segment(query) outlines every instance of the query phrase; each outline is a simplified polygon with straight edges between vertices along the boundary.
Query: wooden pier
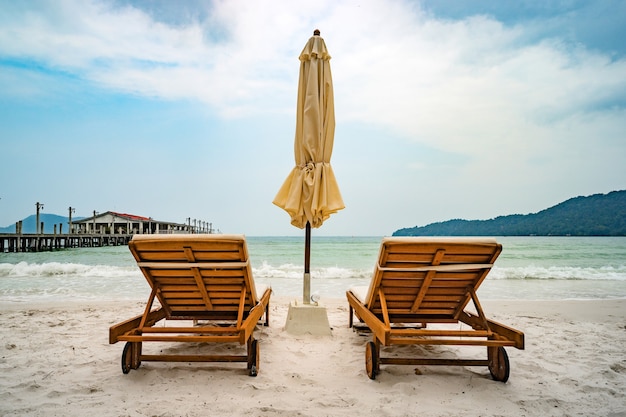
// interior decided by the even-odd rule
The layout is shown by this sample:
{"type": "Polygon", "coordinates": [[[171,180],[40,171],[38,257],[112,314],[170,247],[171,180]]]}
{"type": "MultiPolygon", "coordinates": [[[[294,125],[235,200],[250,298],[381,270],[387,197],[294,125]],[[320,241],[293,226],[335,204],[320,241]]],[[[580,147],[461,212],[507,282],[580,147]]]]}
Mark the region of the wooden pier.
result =
{"type": "Polygon", "coordinates": [[[23,233],[23,221],[16,222],[15,233],[0,233],[0,253],[15,252],[40,252],[74,248],[116,246],[127,245],[134,234],[170,234],[175,233],[192,234],[213,233],[212,223],[205,222],[189,219],[187,224],[159,221],[146,217],[109,211],[99,214],[94,211],[94,216],[72,222],[71,214],[73,209],[70,207],[69,227],[70,233],[63,233],[63,223],[53,225],[53,233],[45,233],[44,223],[39,221],[39,210],[44,206],[38,202],[37,207],[36,233],[23,233]]]}
{"type": "Polygon", "coordinates": [[[36,252],[49,251],[73,248],[111,246],[116,246],[127,245],[133,235],[131,234],[0,234],[0,253],[13,252],[36,252]]]}

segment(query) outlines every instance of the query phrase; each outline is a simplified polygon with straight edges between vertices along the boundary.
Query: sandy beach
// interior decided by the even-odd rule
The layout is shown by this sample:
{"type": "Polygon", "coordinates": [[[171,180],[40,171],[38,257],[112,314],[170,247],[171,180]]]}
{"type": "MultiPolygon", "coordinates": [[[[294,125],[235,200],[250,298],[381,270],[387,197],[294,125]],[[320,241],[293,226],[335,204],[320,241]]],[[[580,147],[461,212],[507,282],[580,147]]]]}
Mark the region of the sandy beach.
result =
{"type": "MultiPolygon", "coordinates": [[[[217,415],[252,416],[406,416],[626,416],[626,300],[568,301],[482,301],[488,317],[524,331],[526,335],[526,350],[507,349],[511,364],[511,377],[506,384],[493,381],[487,368],[384,366],[375,381],[367,379],[364,366],[365,343],[371,339],[348,328],[348,303],[343,299],[322,300],[327,307],[332,336],[294,336],[283,331],[290,298],[272,297],[270,327],[260,327],[255,336],[260,340],[261,366],[257,377],[248,377],[244,364],[145,363],[125,376],[119,367],[123,343],[108,344],[108,329],[111,325],[141,313],[143,302],[119,302],[21,303],[0,301],[0,369],[0,416],[194,416],[217,415]]],[[[432,347],[434,351],[468,349],[478,348],[432,347]]]]}

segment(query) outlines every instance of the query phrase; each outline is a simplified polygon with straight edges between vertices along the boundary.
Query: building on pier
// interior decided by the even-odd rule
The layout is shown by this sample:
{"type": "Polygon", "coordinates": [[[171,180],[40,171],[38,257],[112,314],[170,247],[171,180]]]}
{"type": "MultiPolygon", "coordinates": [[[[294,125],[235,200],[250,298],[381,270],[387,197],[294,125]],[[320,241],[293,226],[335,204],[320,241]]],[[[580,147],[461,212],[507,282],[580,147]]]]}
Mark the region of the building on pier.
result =
{"type": "MultiPolygon", "coordinates": [[[[211,223],[188,219],[188,224],[160,221],[147,217],[108,211],[100,214],[94,212],[94,216],[74,221],[69,219],[69,232],[63,233],[63,223],[59,225],[59,234],[54,224],[54,234],[34,233],[22,233],[22,221],[16,223],[16,233],[0,233],[0,253],[7,252],[33,252],[80,247],[92,247],[126,245],[134,234],[181,234],[215,233],[211,223]]],[[[44,230],[42,222],[40,230],[44,230]]]]}
{"type": "Polygon", "coordinates": [[[129,214],[109,211],[100,214],[96,213],[94,216],[75,221],[70,224],[70,233],[107,234],[122,234],[126,235],[139,234],[156,234],[179,233],[211,233],[211,230],[204,230],[196,225],[161,221],[155,220],[151,218],[129,214]]]}

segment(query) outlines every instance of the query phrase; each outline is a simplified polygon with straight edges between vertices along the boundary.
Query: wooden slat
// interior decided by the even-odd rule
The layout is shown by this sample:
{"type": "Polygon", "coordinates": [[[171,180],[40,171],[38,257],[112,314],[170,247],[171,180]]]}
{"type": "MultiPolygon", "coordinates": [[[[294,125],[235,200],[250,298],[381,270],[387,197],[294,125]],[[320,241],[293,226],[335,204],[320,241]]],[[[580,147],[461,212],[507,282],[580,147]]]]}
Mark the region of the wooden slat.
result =
{"type": "Polygon", "coordinates": [[[197,326],[195,327],[145,327],[141,329],[142,333],[178,334],[204,334],[208,333],[213,334],[233,334],[238,332],[238,329],[234,327],[197,326]]]}
{"type": "MultiPolygon", "coordinates": [[[[464,315],[464,320],[472,322],[473,329],[462,334],[455,330],[448,334],[442,332],[439,337],[453,335],[461,337],[471,336],[480,340],[468,343],[489,346],[522,345],[520,336],[511,329],[503,328],[508,337],[494,336],[492,341],[490,332],[491,322],[485,320],[475,292],[489,272],[502,249],[501,245],[492,240],[480,240],[456,241],[449,239],[437,239],[387,238],[383,240],[365,305],[360,305],[357,299],[348,297],[351,309],[370,326],[376,328],[380,326],[387,327],[393,323],[416,322],[459,323],[459,314],[473,297],[483,318],[469,319],[464,315]],[[516,338],[512,343],[508,336],[516,338]]],[[[396,335],[390,336],[378,329],[376,338],[385,344],[395,342],[396,335]]],[[[426,336],[431,337],[433,333],[416,334],[400,337],[402,339],[426,336]]],[[[441,344],[465,344],[469,342],[450,340],[441,344]]],[[[418,343],[431,344],[430,340],[418,343]]]]}
{"type": "Polygon", "coordinates": [[[238,311],[237,307],[229,303],[225,304],[214,303],[213,309],[208,310],[201,305],[195,305],[192,303],[180,303],[180,304],[172,306],[172,310],[177,314],[183,313],[184,312],[188,313],[192,311],[196,312],[198,314],[210,314],[213,312],[225,313],[232,315],[238,311]]]}
{"type": "Polygon", "coordinates": [[[487,347],[492,346],[515,346],[514,342],[510,340],[504,340],[464,339],[459,338],[451,339],[420,338],[394,338],[390,337],[389,340],[390,344],[405,345],[440,345],[463,346],[483,346],[487,347]]]}
{"type": "MultiPolygon", "coordinates": [[[[166,275],[168,276],[152,274],[152,278],[159,281],[160,285],[196,285],[196,282],[194,278],[191,274],[185,275],[166,275]]],[[[216,285],[235,286],[243,284],[243,279],[240,277],[213,275],[212,276],[205,273],[203,276],[204,281],[206,285],[216,285]]]]}
{"type": "Polygon", "coordinates": [[[175,342],[198,343],[213,343],[217,342],[226,343],[239,343],[239,335],[169,335],[157,334],[155,335],[127,335],[121,336],[117,339],[121,341],[138,342],[175,342]]]}
{"type": "Polygon", "coordinates": [[[224,308],[238,309],[242,285],[248,288],[245,306],[247,310],[257,303],[251,269],[244,238],[239,236],[229,237],[217,235],[205,236],[190,235],[177,237],[155,236],[139,236],[131,241],[130,248],[151,286],[159,288],[158,297],[162,304],[173,311],[192,308],[197,310],[203,302],[207,311],[215,305],[219,305],[224,308]]]}
{"type": "Polygon", "coordinates": [[[141,355],[141,360],[144,361],[178,362],[226,362],[230,363],[235,362],[247,362],[249,356],[245,355],[141,355]]]}
{"type": "Polygon", "coordinates": [[[249,262],[201,262],[197,261],[181,262],[147,262],[143,261],[137,263],[139,267],[151,268],[164,270],[171,269],[177,269],[184,270],[188,268],[193,267],[204,269],[241,269],[247,266],[249,262]]]}
{"type": "Polygon", "coordinates": [[[392,329],[392,337],[412,337],[416,336],[433,337],[463,337],[486,338],[492,336],[492,332],[485,330],[457,330],[435,329],[436,330],[428,329],[392,329]]]}
{"type": "MultiPolygon", "coordinates": [[[[422,302],[436,273],[436,270],[429,270],[421,283],[419,291],[411,308],[411,312],[415,312],[419,309],[422,302]]],[[[445,255],[446,251],[442,249],[438,249],[435,253],[431,261],[432,267],[439,266],[442,260],[445,255]]]]}
{"type": "Polygon", "coordinates": [[[201,296],[208,310],[212,309],[212,304],[211,299],[204,284],[203,278],[200,272],[197,267],[190,267],[193,274],[198,288],[201,296]]]}

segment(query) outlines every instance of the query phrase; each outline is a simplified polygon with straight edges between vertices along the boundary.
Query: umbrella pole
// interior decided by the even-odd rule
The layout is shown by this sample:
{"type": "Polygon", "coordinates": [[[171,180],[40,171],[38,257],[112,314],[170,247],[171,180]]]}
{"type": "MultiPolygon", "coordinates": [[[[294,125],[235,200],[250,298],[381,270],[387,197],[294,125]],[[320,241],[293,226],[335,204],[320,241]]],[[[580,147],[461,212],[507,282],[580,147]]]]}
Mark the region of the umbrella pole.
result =
{"type": "Polygon", "coordinates": [[[310,304],[311,297],[310,294],[310,256],[311,234],[311,227],[310,222],[307,221],[305,229],[305,250],[304,269],[303,292],[303,304],[310,304]]]}

